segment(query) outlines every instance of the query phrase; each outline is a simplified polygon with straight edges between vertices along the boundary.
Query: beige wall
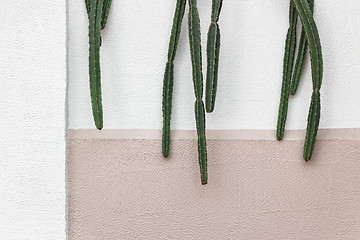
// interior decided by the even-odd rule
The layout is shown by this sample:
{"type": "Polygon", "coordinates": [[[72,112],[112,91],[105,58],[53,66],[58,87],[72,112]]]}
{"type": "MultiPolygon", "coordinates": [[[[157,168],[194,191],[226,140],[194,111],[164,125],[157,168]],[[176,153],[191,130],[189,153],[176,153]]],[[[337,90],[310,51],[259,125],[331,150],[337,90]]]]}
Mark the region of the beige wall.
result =
{"type": "Polygon", "coordinates": [[[173,133],[171,158],[165,160],[161,155],[161,131],[121,130],[107,130],[100,132],[93,130],[70,130],[68,142],[69,156],[68,160],[69,180],[69,240],[105,239],[109,240],[128,239],[244,239],[248,240],[269,239],[337,239],[360,239],[360,129],[321,130],[312,162],[306,163],[301,159],[304,135],[304,131],[288,131],[285,140],[281,142],[274,140],[274,131],[208,131],[209,173],[209,185],[201,186],[197,159],[196,136],[194,131],[177,131],[173,133]]]}

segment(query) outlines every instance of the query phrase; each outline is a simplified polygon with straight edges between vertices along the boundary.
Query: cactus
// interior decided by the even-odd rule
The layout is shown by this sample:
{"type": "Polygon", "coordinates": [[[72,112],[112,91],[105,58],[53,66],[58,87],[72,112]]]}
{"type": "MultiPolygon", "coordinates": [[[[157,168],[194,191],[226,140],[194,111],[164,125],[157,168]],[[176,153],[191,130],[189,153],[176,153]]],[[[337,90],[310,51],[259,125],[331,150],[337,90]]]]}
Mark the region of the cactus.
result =
{"type": "Polygon", "coordinates": [[[205,124],[205,111],[204,104],[202,100],[196,99],[195,104],[195,110],[196,124],[198,139],[198,157],[200,169],[201,177],[201,181],[203,185],[207,184],[208,177],[207,174],[207,152],[206,145],[205,124]]]}
{"type": "Polygon", "coordinates": [[[309,112],[307,129],[305,142],[304,147],[304,152],[303,156],[306,162],[311,159],[314,149],[319,125],[320,117],[320,89],[322,84],[323,72],[323,62],[322,55],[321,44],[316,24],[314,20],[310,5],[306,0],[294,0],[296,8],[298,12],[303,25],[304,30],[308,41],[310,52],[312,75],[313,87],[313,91],[311,103],[309,112]]]}
{"type": "MultiPolygon", "coordinates": [[[[290,95],[295,95],[299,85],[301,75],[303,70],[306,53],[308,48],[308,44],[304,28],[302,28],[302,30],[300,40],[298,53],[296,63],[294,69],[291,85],[291,90],[290,95]]],[[[309,5],[312,12],[313,12],[314,8],[314,0],[308,0],[309,5]]]]}
{"type": "MultiPolygon", "coordinates": [[[[189,0],[189,10],[188,21],[190,50],[191,56],[193,81],[195,96],[195,107],[194,107],[198,140],[198,159],[200,167],[201,181],[203,185],[207,184],[207,153],[206,146],[205,123],[205,108],[202,100],[203,96],[203,85],[202,64],[201,43],[200,20],[197,8],[197,0],[189,0]]],[[[185,12],[186,0],[177,0],[176,10],[174,15],[171,35],[169,44],[168,57],[164,74],[163,89],[163,99],[162,103],[163,119],[162,144],[162,153],[164,157],[169,157],[170,141],[170,127],[171,115],[174,71],[174,61],[181,30],[182,20],[185,12]]],[[[219,12],[221,7],[218,7],[219,12]]]]}
{"type": "Polygon", "coordinates": [[[320,120],[320,113],[321,107],[320,96],[320,92],[313,92],[312,97],[309,114],[308,117],[308,123],[305,142],[303,156],[305,161],[309,161],[311,158],[314,150],[316,139],[318,129],[320,120]]]}
{"type": "Polygon", "coordinates": [[[286,119],[287,117],[288,105],[289,95],[293,65],[294,60],[295,56],[296,42],[296,26],[298,17],[295,6],[293,0],[290,1],[289,18],[289,24],[290,24],[287,35],[285,51],[283,65],[283,79],[281,92],[281,96],[279,108],[277,127],[277,139],[282,140],[284,135],[286,119]]]}
{"type": "Polygon", "coordinates": [[[89,72],[90,88],[92,107],[94,121],[97,129],[101,130],[103,127],[103,111],[102,107],[101,84],[100,57],[101,35],[101,31],[105,26],[111,4],[111,0],[85,0],[85,2],[89,20],[89,72]]]}
{"type": "Polygon", "coordinates": [[[103,6],[102,16],[101,21],[101,29],[104,29],[106,26],[107,21],[110,10],[111,5],[112,1],[113,0],[102,0],[104,1],[103,6]]]}
{"type": "Polygon", "coordinates": [[[198,158],[200,167],[201,177],[201,181],[203,185],[207,184],[207,152],[206,147],[205,124],[205,112],[204,105],[202,100],[203,96],[203,86],[202,63],[201,42],[201,38],[200,23],[199,14],[197,8],[197,0],[189,0],[189,6],[188,23],[190,50],[191,54],[192,66],[192,70],[194,89],[196,99],[195,106],[195,111],[196,123],[198,138],[198,158]]]}
{"type": "Polygon", "coordinates": [[[91,0],[85,0],[86,8],[89,19],[90,17],[90,8],[91,0]]]}
{"type": "Polygon", "coordinates": [[[220,29],[218,23],[219,17],[221,10],[223,0],[212,0],[212,9],[211,22],[208,33],[207,48],[207,68],[206,91],[206,97],[205,95],[206,103],[206,111],[210,113],[214,110],[217,89],[218,75],[219,54],[220,50],[220,29]]]}
{"type": "Polygon", "coordinates": [[[174,70],[174,61],[181,30],[181,27],[185,9],[186,4],[186,0],[177,0],[176,8],[173,20],[172,30],[169,45],[168,55],[168,59],[165,70],[163,84],[163,99],[162,103],[163,119],[162,144],[162,152],[164,157],[168,157],[170,150],[170,127],[171,117],[172,101],[174,70]]]}

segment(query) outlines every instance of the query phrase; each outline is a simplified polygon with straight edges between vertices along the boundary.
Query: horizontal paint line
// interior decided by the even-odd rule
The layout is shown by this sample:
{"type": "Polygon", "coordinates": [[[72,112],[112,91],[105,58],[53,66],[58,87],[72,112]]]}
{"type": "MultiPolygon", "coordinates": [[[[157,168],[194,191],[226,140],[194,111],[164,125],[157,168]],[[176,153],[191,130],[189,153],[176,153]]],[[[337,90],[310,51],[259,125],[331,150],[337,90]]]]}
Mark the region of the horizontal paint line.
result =
{"type": "MultiPolygon", "coordinates": [[[[68,139],[72,140],[75,139],[161,139],[161,130],[139,130],[141,129],[133,130],[111,129],[101,130],[101,131],[93,129],[70,129],[68,132],[68,139]]],[[[207,130],[206,134],[208,139],[229,140],[272,140],[276,141],[276,131],[272,130],[207,130]]],[[[360,141],[360,128],[354,129],[319,129],[318,140],[322,141],[341,140],[360,141]]],[[[195,139],[197,138],[195,130],[173,130],[172,132],[171,138],[175,140],[178,139],[195,139]]],[[[305,130],[286,130],[284,140],[304,140],[306,134],[305,130]]]]}

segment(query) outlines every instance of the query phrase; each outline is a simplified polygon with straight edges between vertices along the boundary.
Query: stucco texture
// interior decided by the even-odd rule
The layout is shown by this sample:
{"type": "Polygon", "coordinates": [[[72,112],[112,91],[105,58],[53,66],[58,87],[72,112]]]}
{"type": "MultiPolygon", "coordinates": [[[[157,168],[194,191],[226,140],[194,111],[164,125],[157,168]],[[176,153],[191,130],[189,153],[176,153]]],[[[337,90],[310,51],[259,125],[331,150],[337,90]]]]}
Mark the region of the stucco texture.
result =
{"type": "Polygon", "coordinates": [[[0,121],[2,131],[0,141],[0,240],[61,240],[66,239],[66,179],[65,175],[66,147],[66,117],[65,110],[67,69],[66,65],[67,55],[66,43],[67,39],[66,28],[66,0],[38,0],[34,1],[22,0],[12,0],[10,1],[1,1],[0,28],[0,110],[0,121]]]}
{"type": "Polygon", "coordinates": [[[286,240],[290,239],[333,240],[360,239],[360,163],[360,137],[359,130],[322,130],[319,134],[319,139],[313,160],[307,163],[301,159],[304,131],[290,131],[283,142],[274,141],[275,132],[271,131],[208,131],[209,185],[201,186],[197,160],[196,135],[193,131],[174,131],[170,159],[164,159],[161,155],[161,131],[124,131],[120,130],[98,131],[74,130],[69,132],[69,240],[125,239],[206,239],[286,240]]]}

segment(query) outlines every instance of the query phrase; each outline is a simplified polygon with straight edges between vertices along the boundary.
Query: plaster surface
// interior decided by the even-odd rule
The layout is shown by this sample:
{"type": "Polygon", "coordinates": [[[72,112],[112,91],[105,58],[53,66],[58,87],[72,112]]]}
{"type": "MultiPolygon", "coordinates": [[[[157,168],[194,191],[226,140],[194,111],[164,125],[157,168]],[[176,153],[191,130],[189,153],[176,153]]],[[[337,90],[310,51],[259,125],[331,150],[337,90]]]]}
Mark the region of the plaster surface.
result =
{"type": "MultiPolygon", "coordinates": [[[[288,26],[288,0],[228,0],[224,2],[219,24],[221,28],[222,40],[218,92],[215,112],[207,117],[207,129],[275,129],[282,77],[282,65],[286,34],[288,26]]],[[[104,129],[161,129],[162,122],[161,101],[163,74],[166,62],[168,43],[175,5],[175,1],[165,0],[123,0],[113,2],[107,27],[103,32],[103,44],[101,50],[104,121],[104,129]]],[[[324,76],[322,92],[322,116],[320,128],[360,128],[360,99],[358,89],[360,89],[360,65],[356,64],[360,58],[360,28],[358,27],[360,7],[360,0],[316,0],[315,15],[322,43],[324,59],[324,76]]],[[[85,129],[94,128],[90,104],[88,74],[88,20],[83,1],[69,0],[69,19],[70,23],[69,36],[69,129],[85,129]]],[[[185,16],[175,63],[174,102],[173,106],[172,129],[186,130],[195,128],[193,105],[194,98],[187,28],[187,16],[185,16]]],[[[308,55],[298,94],[291,98],[287,125],[287,129],[305,129],[311,94],[311,82],[309,57],[308,55]]],[[[200,0],[198,4],[201,19],[204,68],[205,73],[205,50],[208,27],[210,23],[211,0],[200,0]]]]}
{"type": "Polygon", "coordinates": [[[0,240],[66,240],[66,201],[65,178],[65,125],[66,65],[66,0],[38,0],[34,1],[20,0],[11,1],[1,1],[0,28],[1,35],[0,48],[0,81],[2,85],[0,89],[0,121],[2,129],[0,144],[0,240]]]}
{"type": "Polygon", "coordinates": [[[196,133],[192,131],[174,131],[170,159],[164,159],[161,155],[161,132],[156,130],[134,131],[110,130],[101,132],[89,130],[73,130],[69,132],[69,240],[128,239],[233,239],[259,240],[275,239],[279,240],[298,239],[354,240],[360,237],[360,183],[358,179],[360,172],[360,137],[359,130],[321,130],[313,160],[307,163],[302,160],[304,131],[290,131],[283,142],[274,141],[275,131],[238,131],[230,133],[226,131],[208,131],[208,155],[209,185],[201,186],[197,157],[196,133]]]}

